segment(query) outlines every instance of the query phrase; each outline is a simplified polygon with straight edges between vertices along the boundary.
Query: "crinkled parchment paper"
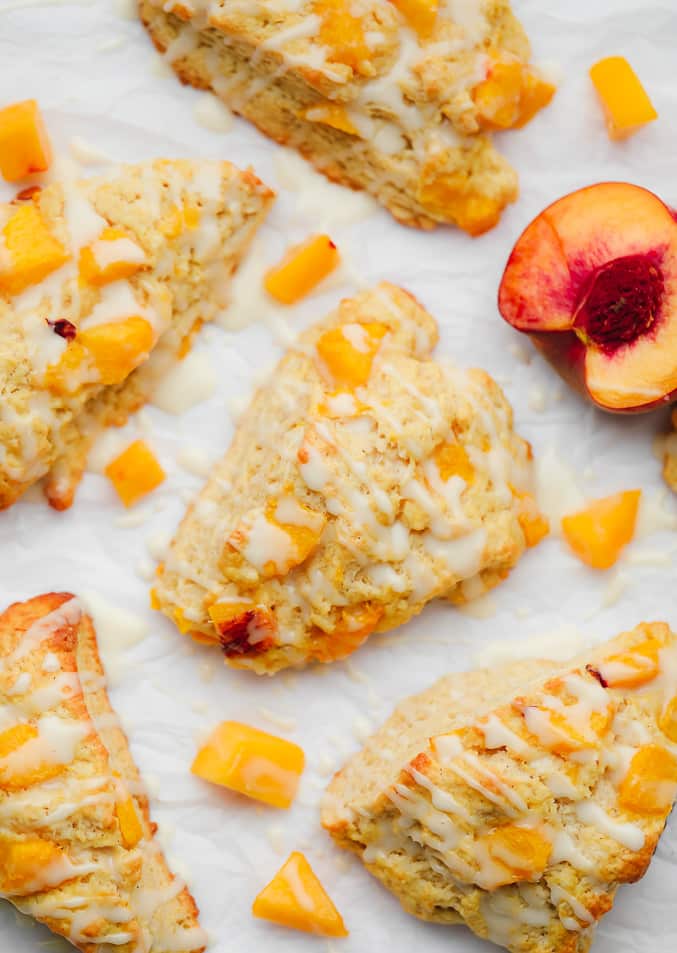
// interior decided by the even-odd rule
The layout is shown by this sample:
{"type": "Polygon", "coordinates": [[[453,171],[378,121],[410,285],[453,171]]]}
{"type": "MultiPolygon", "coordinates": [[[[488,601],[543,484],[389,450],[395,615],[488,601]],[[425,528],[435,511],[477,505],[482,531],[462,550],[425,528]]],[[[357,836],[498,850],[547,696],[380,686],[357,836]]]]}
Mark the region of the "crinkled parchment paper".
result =
{"type": "MultiPolygon", "coordinates": [[[[568,655],[587,641],[607,637],[644,619],[664,618],[677,626],[675,587],[676,501],[663,493],[651,442],[666,421],[659,416],[617,420],[585,407],[499,318],[494,299],[504,260],[520,230],[543,206],[571,189],[603,179],[625,179],[647,186],[677,205],[677,85],[675,81],[676,3],[666,0],[513,0],[533,40],[535,58],[556,70],[562,85],[552,106],[521,132],[503,134],[500,144],[520,171],[522,197],[493,232],[475,241],[450,230],[426,234],[403,229],[366,199],[329,187],[238,119],[232,125],[205,95],[182,87],[165,71],[128,6],[97,0],[66,4],[47,0],[0,0],[0,104],[31,96],[40,99],[59,153],[91,162],[97,151],[122,161],[162,155],[224,157],[253,168],[281,193],[225,322],[242,330],[206,329],[182,383],[190,398],[197,377],[205,399],[178,416],[151,407],[99,449],[98,463],[138,433],[148,438],[169,473],[166,483],[127,517],[101,474],[88,473],[72,510],[58,515],[33,496],[0,515],[0,604],[48,590],[67,589],[87,594],[99,619],[105,661],[112,675],[112,696],[153,795],[153,810],[169,860],[191,886],[212,939],[212,952],[331,950],[366,953],[388,946],[390,952],[469,953],[487,948],[463,928],[427,926],[405,915],[353,858],[339,854],[318,826],[318,800],[329,775],[403,695],[422,689],[440,674],[517,652],[568,655]],[[191,644],[148,607],[148,575],[208,464],[224,452],[233,432],[234,416],[291,335],[364,281],[395,280],[417,294],[442,324],[439,351],[463,365],[482,365],[500,380],[514,406],[518,430],[533,442],[550,511],[589,497],[639,485],[646,499],[640,536],[616,570],[596,575],[573,560],[555,536],[527,554],[506,583],[468,613],[437,605],[390,637],[375,637],[347,663],[267,680],[224,669],[216,653],[191,644]],[[241,719],[289,737],[304,747],[308,761],[299,798],[288,813],[260,807],[193,779],[188,768],[200,738],[223,718],[241,719]],[[350,926],[350,938],[332,943],[277,928],[250,917],[251,900],[292,849],[303,849],[350,926]],[[286,313],[271,308],[256,291],[257,275],[287,244],[325,227],[343,251],[347,267],[319,294],[286,313]],[[626,143],[609,143],[587,75],[589,65],[607,53],[628,55],[653,97],[661,119],[626,143]]],[[[596,953],[672,953],[677,947],[677,830],[673,822],[644,881],[620,891],[616,907],[598,930],[596,953]]],[[[15,953],[68,948],[1,904],[0,950],[15,953]]]]}

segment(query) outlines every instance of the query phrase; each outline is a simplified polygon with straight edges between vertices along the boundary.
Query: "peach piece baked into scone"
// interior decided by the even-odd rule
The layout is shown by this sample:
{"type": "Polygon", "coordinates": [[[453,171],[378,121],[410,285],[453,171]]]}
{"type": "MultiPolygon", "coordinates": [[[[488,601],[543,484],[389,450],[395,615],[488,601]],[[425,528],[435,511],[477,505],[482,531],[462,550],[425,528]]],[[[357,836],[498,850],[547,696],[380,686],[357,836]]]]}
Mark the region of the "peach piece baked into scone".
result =
{"type": "Polygon", "coordinates": [[[422,919],[444,923],[463,922],[479,935],[518,953],[586,953],[597,922],[612,906],[618,885],[638,880],[646,872],[677,791],[677,638],[664,623],[644,624],[566,663],[524,660],[491,669],[447,676],[419,695],[406,700],[329,785],[322,808],[322,821],[339,845],[359,853],[370,872],[397,896],[406,910],[422,919]]]}
{"type": "Polygon", "coordinates": [[[334,314],[302,333],[240,420],[232,445],[181,524],[153,592],[153,604],[174,619],[181,631],[220,646],[229,664],[269,674],[281,668],[347,657],[374,631],[386,631],[414,616],[433,598],[442,597],[460,603],[485,592],[508,574],[525,549],[548,530],[530,495],[530,447],[512,431],[512,412],[498,385],[482,370],[463,371],[430,359],[438,335],[435,321],[407,292],[385,283],[342,302],[334,314]]]}
{"type": "Polygon", "coordinates": [[[161,160],[121,167],[109,176],[50,184],[27,200],[0,205],[0,315],[5,331],[5,349],[0,371],[0,508],[9,506],[32,484],[46,476],[46,494],[51,504],[60,510],[70,505],[85,464],[87,451],[98,430],[107,425],[119,425],[150,396],[161,375],[189,349],[192,332],[214,316],[224,300],[230,279],[270,203],[273,194],[250,172],[241,172],[227,162],[161,160]]]}
{"type": "Polygon", "coordinates": [[[551,99],[555,88],[529,65],[530,43],[507,0],[478,0],[445,6],[434,0],[267,0],[247,4],[218,0],[140,0],[140,15],[157,48],[164,53],[182,81],[213,92],[276,141],[294,147],[328,177],[347,186],[367,190],[402,223],[423,228],[452,222],[471,234],[480,234],[498,223],[503,208],[518,196],[517,174],[491,143],[490,131],[521,127],[551,99]]]}
{"type": "Polygon", "coordinates": [[[50,593],[11,606],[0,617],[0,893],[21,911],[42,922],[85,953],[201,953],[207,943],[194,900],[181,880],[173,876],[154,837],[155,825],[150,821],[148,800],[125,735],[109,703],[93,625],[76,598],[66,593],[50,593]]]}

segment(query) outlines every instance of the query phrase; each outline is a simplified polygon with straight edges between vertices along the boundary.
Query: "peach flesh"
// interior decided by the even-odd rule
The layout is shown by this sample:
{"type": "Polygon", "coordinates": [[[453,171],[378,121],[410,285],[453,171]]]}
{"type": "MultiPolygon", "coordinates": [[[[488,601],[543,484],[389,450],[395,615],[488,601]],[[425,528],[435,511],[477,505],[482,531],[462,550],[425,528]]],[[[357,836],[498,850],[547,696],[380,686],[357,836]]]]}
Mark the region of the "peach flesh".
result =
{"type": "Polygon", "coordinates": [[[630,183],[608,182],[582,188],[552,203],[527,226],[512,250],[501,281],[498,298],[499,312],[509,324],[530,336],[534,344],[568,383],[601,409],[619,413],[645,412],[677,398],[677,224],[674,212],[654,194],[630,183]]]}
{"type": "Polygon", "coordinates": [[[599,348],[610,355],[624,345],[632,343],[640,336],[648,333],[658,319],[665,289],[663,275],[656,255],[629,255],[610,262],[595,272],[576,310],[574,326],[599,348]]]}

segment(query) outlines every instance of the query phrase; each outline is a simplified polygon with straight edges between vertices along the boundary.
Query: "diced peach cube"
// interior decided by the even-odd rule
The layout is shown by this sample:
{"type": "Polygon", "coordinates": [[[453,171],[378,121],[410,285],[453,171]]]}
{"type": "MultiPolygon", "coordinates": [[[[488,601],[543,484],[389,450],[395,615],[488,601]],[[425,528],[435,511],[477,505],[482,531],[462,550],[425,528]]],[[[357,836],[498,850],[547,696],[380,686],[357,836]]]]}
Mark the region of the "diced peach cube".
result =
{"type": "Polygon", "coordinates": [[[533,496],[529,493],[513,489],[513,494],[519,501],[518,521],[524,534],[526,546],[530,548],[538,544],[550,532],[550,524],[546,517],[542,515],[533,496]]]}
{"type": "Polygon", "coordinates": [[[585,563],[595,569],[608,569],[618,560],[622,549],[633,539],[641,494],[641,490],[632,490],[618,493],[606,498],[597,500],[585,509],[562,519],[562,529],[565,538],[576,555],[585,563]]]}
{"type": "Polygon", "coordinates": [[[641,747],[632,758],[628,772],[620,784],[618,801],[621,807],[638,814],[659,815],[667,814],[671,808],[677,792],[677,758],[671,752],[659,745],[652,744],[641,747]]]}
{"type": "Polygon", "coordinates": [[[293,743],[238,722],[226,721],[219,725],[198,753],[192,765],[192,772],[206,780],[223,786],[252,798],[276,807],[288,808],[294,799],[305,762],[304,751],[293,743]]]}
{"type": "Polygon", "coordinates": [[[473,98],[477,108],[479,117],[486,126],[497,129],[509,129],[518,121],[520,110],[520,101],[522,86],[523,66],[519,61],[507,62],[497,61],[491,65],[486,79],[477,85],[473,92],[473,98]]]}
{"type": "Polygon", "coordinates": [[[659,722],[659,726],[662,731],[670,741],[677,744],[677,695],[668,702],[660,716],[659,722]]]}
{"type": "Polygon", "coordinates": [[[411,28],[423,39],[428,38],[432,32],[436,22],[438,7],[438,0],[390,0],[403,16],[411,28]]]}
{"type": "Polygon", "coordinates": [[[359,132],[349,117],[345,107],[339,104],[328,102],[325,104],[320,104],[306,109],[303,115],[306,120],[313,122],[318,122],[353,136],[359,136],[359,132]]]}
{"type": "Polygon", "coordinates": [[[474,468],[463,445],[457,442],[440,443],[433,452],[433,457],[442,480],[446,483],[453,476],[460,476],[469,486],[474,482],[475,474],[474,468]]]}
{"type": "Polygon", "coordinates": [[[25,100],[0,109],[0,173],[6,181],[13,182],[33,173],[44,172],[49,168],[52,157],[52,151],[46,128],[36,100],[25,100]]]}
{"type": "Polygon", "coordinates": [[[125,846],[130,849],[136,846],[143,838],[143,829],[133,797],[129,797],[116,803],[116,811],[122,839],[125,846]]]}
{"type": "Polygon", "coordinates": [[[221,626],[226,626],[234,620],[240,618],[248,613],[252,612],[252,603],[232,601],[234,602],[213,603],[209,608],[208,612],[211,619],[218,630],[221,626]]]}
{"type": "Polygon", "coordinates": [[[552,844],[544,835],[533,829],[508,824],[491,832],[486,836],[485,841],[490,856],[506,868],[506,876],[497,886],[521,881],[538,879],[547,866],[552,849],[552,844]]]}
{"type": "Polygon", "coordinates": [[[609,136],[613,139],[623,139],[632,135],[645,125],[657,118],[658,114],[632,67],[623,56],[613,56],[602,59],[591,67],[590,76],[604,109],[609,136]]]}
{"type": "Polygon", "coordinates": [[[2,228],[2,241],[0,245],[0,292],[11,296],[18,295],[28,287],[39,283],[48,275],[62,266],[71,256],[59,240],[53,236],[38,209],[32,203],[20,206],[2,228]]]}
{"type": "Polygon", "coordinates": [[[556,90],[555,86],[541,78],[535,71],[518,61],[507,61],[498,59],[491,64],[486,78],[474,88],[473,95],[481,125],[491,129],[521,128],[542,108],[550,102],[556,90]]]}
{"type": "Polygon", "coordinates": [[[305,561],[318,546],[326,520],[324,515],[299,502],[291,496],[268,499],[264,512],[256,511],[246,515],[228,537],[227,545],[240,554],[265,577],[283,576],[305,561]]]}
{"type": "Polygon", "coordinates": [[[0,842],[0,890],[3,894],[20,896],[37,892],[49,883],[58,882],[58,878],[49,877],[50,869],[64,860],[65,854],[55,843],[39,838],[25,838],[18,840],[1,837],[0,842]]]}
{"type": "Polygon", "coordinates": [[[81,250],[79,262],[80,275],[84,281],[96,287],[100,287],[117,280],[129,278],[138,272],[146,262],[145,252],[123,229],[108,226],[95,242],[81,250]]]}
{"type": "Polygon", "coordinates": [[[283,566],[278,568],[278,574],[284,574],[294,567],[303,563],[318,546],[326,523],[326,516],[289,496],[268,499],[266,514],[269,520],[285,532],[290,538],[293,550],[283,566]]]}
{"type": "Polygon", "coordinates": [[[522,86],[519,115],[517,120],[512,128],[523,128],[539,111],[550,103],[556,91],[556,86],[544,79],[535,72],[527,68],[524,72],[522,86]]]}
{"type": "Polygon", "coordinates": [[[187,230],[193,230],[199,225],[201,218],[201,212],[199,208],[194,206],[189,206],[184,204],[182,207],[174,206],[168,213],[158,224],[158,228],[167,239],[171,240],[175,239],[181,235],[187,230]]]}
{"type": "Polygon", "coordinates": [[[353,389],[365,385],[369,378],[374,358],[384,337],[388,330],[387,326],[376,322],[360,324],[354,323],[341,325],[324,332],[317,342],[316,349],[324,365],[330,373],[336,385],[353,389]]]}
{"type": "Polygon", "coordinates": [[[194,628],[194,624],[187,619],[182,609],[175,607],[172,613],[174,621],[181,634],[188,634],[194,628]]]}
{"type": "Polygon", "coordinates": [[[38,737],[38,730],[33,724],[22,723],[11,726],[0,733],[0,758],[5,758],[28,742],[38,737]]]}
{"type": "Polygon", "coordinates": [[[140,364],[146,360],[154,344],[154,331],[148,321],[139,316],[131,316],[123,320],[103,323],[79,332],[77,340],[90,355],[99,373],[101,383],[108,385],[121,383],[140,364]]]}
{"type": "Polygon", "coordinates": [[[337,247],[327,235],[316,235],[304,242],[289,249],[279,264],[269,270],[264,277],[264,286],[268,293],[279,302],[289,305],[294,304],[308,294],[339,265],[340,257],[337,247]]]}
{"type": "Polygon", "coordinates": [[[658,641],[649,639],[635,646],[623,653],[610,656],[598,664],[597,668],[605,684],[611,688],[634,688],[653,680],[660,672],[659,653],[662,647],[658,641]]]}
{"type": "MultiPolygon", "coordinates": [[[[578,726],[574,726],[568,719],[565,711],[556,710],[540,705],[527,705],[521,709],[527,730],[535,737],[544,748],[556,754],[565,755],[582,750],[591,749],[596,746],[596,741],[582,732],[578,726]]],[[[594,730],[592,722],[589,727],[594,730]]]]}
{"type": "Polygon", "coordinates": [[[200,208],[196,206],[184,205],[183,208],[183,217],[187,230],[194,230],[199,226],[201,219],[201,212],[200,208]]]}
{"type": "Polygon", "coordinates": [[[345,658],[357,649],[375,630],[384,613],[383,606],[375,604],[364,604],[354,607],[345,608],[341,612],[341,618],[333,632],[323,634],[318,640],[317,644],[312,653],[314,659],[321,662],[329,662],[345,658]]]}
{"type": "Polygon", "coordinates": [[[256,897],[252,909],[254,916],[291,928],[327,937],[341,937],[349,935],[342,918],[306,859],[300,852],[293,852],[272,880],[256,897]]]}
{"type": "MultiPolygon", "coordinates": [[[[62,774],[65,766],[61,763],[41,760],[40,756],[34,751],[29,757],[22,752],[17,760],[7,762],[0,770],[0,788],[7,790],[18,790],[38,784],[62,774]]],[[[0,735],[0,758],[7,758],[40,736],[36,725],[21,723],[4,730],[0,735]]]]}
{"type": "Polygon", "coordinates": [[[362,72],[364,64],[369,61],[370,50],[366,40],[363,23],[359,16],[354,16],[345,0],[314,0],[312,12],[320,16],[319,41],[327,50],[327,58],[329,62],[344,64],[356,72],[362,72]]]}
{"type": "Polygon", "coordinates": [[[210,618],[218,634],[218,640],[224,654],[230,658],[242,655],[255,656],[268,650],[274,644],[277,627],[274,616],[261,607],[250,603],[232,602],[223,603],[215,602],[209,609],[210,618]]]}
{"type": "Polygon", "coordinates": [[[143,440],[137,440],[131,444],[105,468],[105,475],[109,478],[122,502],[127,508],[133,505],[140,499],[152,491],[164,481],[165,473],[154,454],[143,440]]]}
{"type": "MultiPolygon", "coordinates": [[[[83,380],[81,374],[77,373],[83,365],[88,365],[88,354],[80,341],[76,338],[67,342],[67,346],[56,363],[48,366],[45,372],[43,382],[45,387],[56,394],[69,394],[75,392],[80,387],[83,380]]],[[[87,366],[85,379],[93,379],[94,373],[89,374],[90,368],[87,366]]]]}
{"type": "Polygon", "coordinates": [[[428,181],[424,181],[418,191],[417,198],[425,206],[435,213],[452,219],[458,227],[474,237],[481,235],[495,226],[500,219],[505,203],[483,194],[468,187],[467,177],[453,174],[440,174],[428,181]]]}

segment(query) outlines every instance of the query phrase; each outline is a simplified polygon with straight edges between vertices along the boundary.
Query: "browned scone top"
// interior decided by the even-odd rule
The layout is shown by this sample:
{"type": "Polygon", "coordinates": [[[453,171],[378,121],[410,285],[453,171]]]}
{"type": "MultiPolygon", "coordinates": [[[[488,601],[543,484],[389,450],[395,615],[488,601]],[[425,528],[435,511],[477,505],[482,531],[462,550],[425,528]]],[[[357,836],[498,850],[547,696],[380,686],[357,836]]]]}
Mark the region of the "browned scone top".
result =
{"type": "Polygon", "coordinates": [[[201,953],[206,944],[194,900],[185,885],[170,872],[154,834],[146,793],[123,731],[108,698],[93,625],[76,598],[67,593],[49,593],[9,607],[0,617],[0,893],[21,911],[42,922],[86,953],[201,953]]]}
{"type": "Polygon", "coordinates": [[[489,130],[522,126],[555,91],[529,65],[530,45],[507,0],[476,0],[468,4],[374,0],[265,0],[255,3],[196,0],[140,0],[140,15],[157,48],[164,53],[182,81],[213,92],[276,141],[294,147],[328,177],[349,187],[366,189],[402,223],[424,228],[450,222],[476,235],[496,224],[505,205],[517,198],[517,175],[493,145],[489,130]]]}
{"type": "Polygon", "coordinates": [[[329,785],[322,808],[322,822],[339,845],[360,854],[367,868],[417,917],[443,923],[463,922],[477,934],[518,953],[586,953],[598,921],[612,906],[618,885],[637,881],[647,869],[677,792],[677,638],[663,622],[642,625],[566,663],[523,660],[495,668],[446,676],[420,694],[406,700],[329,785]]]}

